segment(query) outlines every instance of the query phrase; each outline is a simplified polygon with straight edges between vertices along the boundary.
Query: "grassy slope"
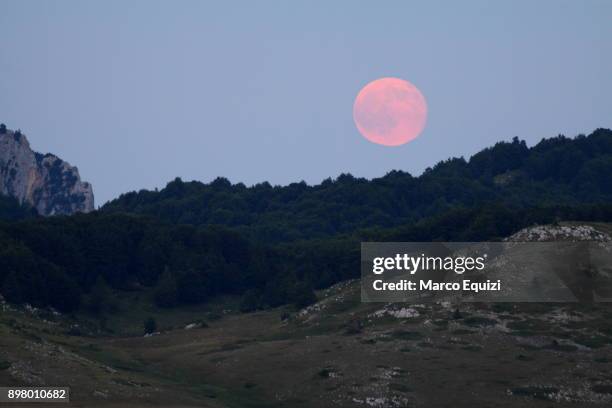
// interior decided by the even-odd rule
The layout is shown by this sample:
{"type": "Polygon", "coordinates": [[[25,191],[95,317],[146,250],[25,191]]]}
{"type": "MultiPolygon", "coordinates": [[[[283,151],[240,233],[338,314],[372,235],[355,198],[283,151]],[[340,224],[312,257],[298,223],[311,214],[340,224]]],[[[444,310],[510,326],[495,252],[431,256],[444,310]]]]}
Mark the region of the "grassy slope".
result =
{"type": "MultiPolygon", "coordinates": [[[[164,311],[148,308],[141,300],[129,299],[133,307],[119,319],[110,318],[108,324],[116,334],[92,337],[68,336],[64,333],[72,322],[68,317],[36,317],[20,311],[4,311],[0,316],[0,384],[13,385],[44,382],[49,385],[71,385],[76,406],[146,406],[255,407],[390,406],[464,407],[485,406],[508,407],[548,407],[555,402],[564,402],[566,406],[608,406],[612,400],[612,309],[603,304],[594,306],[584,305],[533,304],[463,305],[461,319],[453,319],[453,309],[439,305],[414,306],[420,316],[406,319],[397,319],[391,316],[373,317],[374,312],[406,305],[360,304],[358,282],[345,282],[320,293],[320,303],[282,322],[279,309],[248,314],[227,313],[219,320],[209,322],[210,327],[184,330],[185,324],[206,316],[210,309],[206,307],[164,311]],[[166,329],[161,335],[146,338],[136,335],[145,316],[154,314],[166,329]]],[[[230,299],[215,303],[217,311],[234,307],[230,299]]]]}

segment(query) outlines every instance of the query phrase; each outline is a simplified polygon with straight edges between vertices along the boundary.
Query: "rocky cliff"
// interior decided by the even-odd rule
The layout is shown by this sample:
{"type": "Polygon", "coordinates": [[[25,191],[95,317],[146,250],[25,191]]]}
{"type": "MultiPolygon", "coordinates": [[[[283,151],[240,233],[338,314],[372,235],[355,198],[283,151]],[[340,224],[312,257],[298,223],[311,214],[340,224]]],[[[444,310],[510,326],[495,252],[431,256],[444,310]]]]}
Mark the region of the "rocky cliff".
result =
{"type": "Polygon", "coordinates": [[[32,151],[26,137],[19,131],[14,132],[1,125],[0,130],[0,194],[16,197],[21,202],[27,202],[42,215],[72,214],[76,212],[88,212],[94,210],[94,200],[92,187],[89,183],[80,181],[78,169],[52,154],[42,154],[32,151]]]}

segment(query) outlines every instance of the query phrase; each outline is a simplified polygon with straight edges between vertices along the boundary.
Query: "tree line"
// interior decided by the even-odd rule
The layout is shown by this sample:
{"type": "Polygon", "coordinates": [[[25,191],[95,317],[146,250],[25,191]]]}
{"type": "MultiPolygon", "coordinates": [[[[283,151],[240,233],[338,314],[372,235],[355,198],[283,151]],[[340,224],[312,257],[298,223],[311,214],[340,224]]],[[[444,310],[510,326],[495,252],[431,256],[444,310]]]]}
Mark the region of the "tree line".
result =
{"type": "Polygon", "coordinates": [[[97,314],[108,313],[113,306],[107,299],[116,291],[146,291],[160,308],[202,303],[218,295],[240,295],[243,312],[292,303],[301,308],[316,300],[313,291],[360,275],[360,241],[476,241],[501,239],[526,226],[568,220],[612,222],[612,131],[599,129],[588,136],[546,139],[530,149],[519,139],[500,143],[467,159],[452,159],[439,163],[417,178],[398,170],[371,181],[344,175],[316,186],[297,183],[285,187],[233,185],[222,178],[208,184],[176,180],[160,191],[144,191],[126,194],[95,213],[39,218],[31,208],[5,196],[0,199],[0,293],[10,302],[53,307],[66,312],[85,309],[97,314]]]}
{"type": "Polygon", "coordinates": [[[281,187],[263,183],[248,187],[241,183],[231,184],[227,179],[219,178],[209,183],[185,182],[178,178],[159,191],[144,190],[125,194],[102,207],[103,212],[144,214],[174,223],[203,226],[216,225],[228,226],[255,240],[274,243],[335,236],[373,227],[388,228],[405,225],[461,207],[473,208],[492,202],[516,208],[527,208],[537,205],[573,205],[585,203],[604,203],[612,201],[612,130],[599,129],[587,136],[581,135],[575,138],[560,136],[544,140],[530,148],[516,137],[511,142],[500,142],[474,155],[469,159],[455,158],[440,162],[417,177],[401,171],[393,171],[380,178],[368,180],[347,174],[310,186],[303,182],[281,187]]]}

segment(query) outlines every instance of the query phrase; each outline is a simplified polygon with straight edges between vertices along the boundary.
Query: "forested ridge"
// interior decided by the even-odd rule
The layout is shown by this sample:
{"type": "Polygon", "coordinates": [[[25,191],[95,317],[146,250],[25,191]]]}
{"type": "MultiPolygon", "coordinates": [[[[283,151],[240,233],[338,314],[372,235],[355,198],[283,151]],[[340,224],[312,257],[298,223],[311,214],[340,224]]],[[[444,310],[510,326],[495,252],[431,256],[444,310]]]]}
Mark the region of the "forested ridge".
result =
{"type": "Polygon", "coordinates": [[[233,185],[223,178],[208,184],[175,180],[160,192],[146,191],[126,194],[94,213],[44,218],[36,216],[31,210],[6,197],[0,201],[0,292],[11,302],[54,307],[65,312],[83,309],[95,313],[107,313],[109,293],[116,291],[145,291],[158,306],[164,307],[205,302],[218,295],[241,295],[243,311],[294,303],[300,307],[314,301],[313,290],[359,275],[359,242],[366,240],[413,241],[446,240],[471,241],[500,239],[528,225],[566,220],[612,221],[612,131],[600,129],[588,136],[547,138],[530,149],[519,139],[500,143],[467,159],[452,159],[439,163],[417,178],[398,170],[370,181],[345,175],[313,187],[300,182],[285,187],[233,185]]]}
{"type": "Polygon", "coordinates": [[[392,171],[383,177],[369,180],[344,174],[333,180],[327,179],[318,185],[310,186],[303,182],[281,187],[263,183],[248,187],[241,183],[232,185],[227,179],[219,178],[210,183],[184,182],[177,178],[160,191],[139,191],[125,194],[101,208],[103,212],[124,212],[145,214],[172,222],[196,225],[225,225],[236,229],[251,238],[265,242],[278,242],[327,237],[371,227],[393,227],[407,224],[460,207],[470,208],[492,202],[519,208],[548,205],[610,202],[612,198],[612,130],[598,129],[589,135],[572,138],[561,136],[544,140],[530,148],[516,137],[510,142],[500,142],[473,155],[469,160],[455,158],[440,162],[416,178],[403,171],[392,171]]]}

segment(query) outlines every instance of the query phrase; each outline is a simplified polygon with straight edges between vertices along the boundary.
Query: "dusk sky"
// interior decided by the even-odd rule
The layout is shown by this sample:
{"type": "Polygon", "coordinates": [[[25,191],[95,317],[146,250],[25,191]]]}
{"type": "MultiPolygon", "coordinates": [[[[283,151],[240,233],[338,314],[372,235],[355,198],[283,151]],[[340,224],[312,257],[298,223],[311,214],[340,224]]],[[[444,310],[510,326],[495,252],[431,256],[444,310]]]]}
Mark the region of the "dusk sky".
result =
{"type": "Polygon", "coordinates": [[[78,167],[83,179],[92,183],[98,206],[126,191],[162,187],[176,176],[208,182],[221,175],[234,182],[283,184],[303,180],[312,184],[344,172],[371,179],[396,168],[418,174],[438,161],[453,156],[467,156],[498,141],[518,136],[532,145],[545,136],[586,134],[599,127],[612,127],[612,1],[463,1],[459,2],[253,1],[0,1],[0,120],[12,129],[21,128],[36,151],[54,153],[78,167]],[[379,77],[399,77],[416,85],[426,98],[429,114],[425,129],[416,140],[398,147],[377,146],[358,133],[352,118],[353,101],[362,87],[379,77]]]}

